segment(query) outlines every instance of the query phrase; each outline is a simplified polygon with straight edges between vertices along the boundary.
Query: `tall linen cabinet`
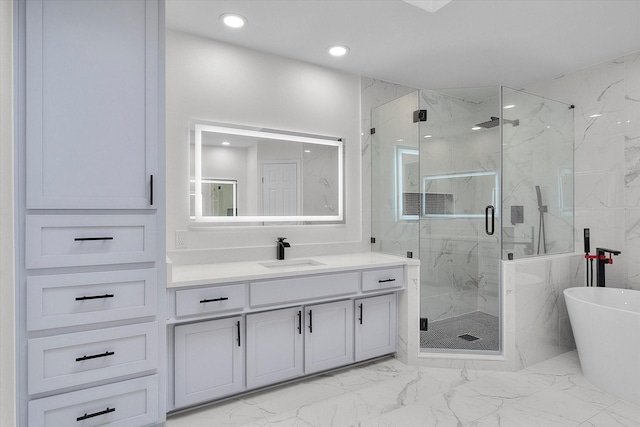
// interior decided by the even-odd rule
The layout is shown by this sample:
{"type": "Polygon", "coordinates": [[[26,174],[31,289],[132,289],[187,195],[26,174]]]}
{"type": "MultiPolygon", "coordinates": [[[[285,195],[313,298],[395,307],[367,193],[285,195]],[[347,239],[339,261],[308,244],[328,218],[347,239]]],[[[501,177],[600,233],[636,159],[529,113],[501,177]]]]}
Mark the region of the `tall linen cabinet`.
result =
{"type": "Polygon", "coordinates": [[[16,203],[17,265],[16,286],[18,386],[18,425],[23,426],[87,426],[92,425],[142,426],[162,424],[165,416],[166,370],[165,291],[166,287],[164,209],[164,4],[162,0],[16,0],[16,126],[17,156],[16,203]]]}

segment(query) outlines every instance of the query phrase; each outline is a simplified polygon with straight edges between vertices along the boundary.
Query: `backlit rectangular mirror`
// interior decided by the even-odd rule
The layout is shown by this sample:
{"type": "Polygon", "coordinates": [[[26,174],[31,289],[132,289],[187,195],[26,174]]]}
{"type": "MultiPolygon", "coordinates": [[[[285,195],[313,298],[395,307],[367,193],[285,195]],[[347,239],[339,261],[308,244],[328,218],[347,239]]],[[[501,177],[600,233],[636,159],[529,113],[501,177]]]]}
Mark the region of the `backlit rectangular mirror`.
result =
{"type": "Polygon", "coordinates": [[[191,220],[197,222],[226,223],[343,222],[343,140],[338,138],[245,127],[234,125],[197,122],[191,126],[191,173],[190,180],[191,220]]]}

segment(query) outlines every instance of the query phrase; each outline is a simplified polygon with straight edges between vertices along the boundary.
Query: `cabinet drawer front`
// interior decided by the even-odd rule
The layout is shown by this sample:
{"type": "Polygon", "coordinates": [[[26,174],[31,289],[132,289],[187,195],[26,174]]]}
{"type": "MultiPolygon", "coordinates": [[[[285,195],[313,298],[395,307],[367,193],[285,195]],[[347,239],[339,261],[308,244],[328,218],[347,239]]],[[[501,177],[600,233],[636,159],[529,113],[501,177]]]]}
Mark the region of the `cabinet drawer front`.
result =
{"type": "Polygon", "coordinates": [[[149,215],[92,216],[58,215],[28,215],[26,219],[26,268],[39,268],[150,262],[155,261],[155,216],[149,215]]]}
{"type": "Polygon", "coordinates": [[[157,368],[158,344],[158,324],[154,322],[99,330],[40,338],[36,338],[28,340],[28,357],[29,363],[28,386],[29,394],[53,390],[150,370],[157,368]]]}
{"type": "Polygon", "coordinates": [[[129,319],[155,315],[157,311],[157,269],[152,269],[58,275],[27,277],[27,327],[29,331],[103,322],[124,319],[129,319]]]}
{"type": "Polygon", "coordinates": [[[362,291],[370,291],[384,289],[403,287],[404,285],[404,271],[402,266],[393,268],[365,271],[362,274],[362,291]]]}
{"type": "Polygon", "coordinates": [[[258,306],[270,304],[278,304],[293,301],[300,301],[310,299],[354,294],[358,292],[359,282],[359,272],[352,272],[350,273],[336,274],[266,281],[253,283],[250,284],[250,300],[251,306],[258,306]]]}
{"type": "Polygon", "coordinates": [[[158,380],[157,375],[144,377],[55,396],[29,401],[29,426],[48,427],[77,426],[85,427],[106,425],[121,427],[137,427],[160,422],[158,380]]]}
{"type": "Polygon", "coordinates": [[[241,309],[245,306],[245,285],[237,285],[219,286],[177,291],[176,294],[176,316],[182,316],[220,312],[241,309]]]}

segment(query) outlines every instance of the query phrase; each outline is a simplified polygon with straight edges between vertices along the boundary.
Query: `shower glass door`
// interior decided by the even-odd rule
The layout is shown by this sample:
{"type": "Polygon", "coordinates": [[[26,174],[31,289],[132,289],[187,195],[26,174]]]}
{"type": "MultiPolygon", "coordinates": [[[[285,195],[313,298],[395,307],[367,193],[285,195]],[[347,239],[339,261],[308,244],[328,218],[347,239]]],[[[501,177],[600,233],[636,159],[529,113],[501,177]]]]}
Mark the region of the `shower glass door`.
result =
{"type": "MultiPolygon", "coordinates": [[[[422,351],[449,352],[464,351],[497,352],[501,350],[500,335],[500,290],[499,271],[501,224],[501,122],[500,87],[491,87],[419,92],[419,108],[427,111],[427,120],[419,123],[419,185],[420,189],[419,234],[421,269],[421,347],[422,351]]],[[[516,121],[503,124],[505,126],[518,126],[516,121]]]]}

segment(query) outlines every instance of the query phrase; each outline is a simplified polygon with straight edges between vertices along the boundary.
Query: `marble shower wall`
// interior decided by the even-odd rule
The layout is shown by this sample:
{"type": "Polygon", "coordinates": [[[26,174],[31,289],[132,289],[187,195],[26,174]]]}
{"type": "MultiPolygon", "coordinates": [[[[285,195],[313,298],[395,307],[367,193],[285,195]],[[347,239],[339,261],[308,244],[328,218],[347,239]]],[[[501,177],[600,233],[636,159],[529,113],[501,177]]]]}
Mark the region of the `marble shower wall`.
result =
{"type": "Polygon", "coordinates": [[[515,258],[544,254],[573,252],[574,233],[573,222],[573,110],[569,105],[520,91],[504,88],[504,105],[514,106],[503,110],[505,122],[503,129],[504,148],[503,161],[503,213],[504,217],[503,258],[507,258],[507,253],[513,253],[515,258]],[[544,235],[541,231],[540,214],[537,201],[536,186],[540,186],[542,202],[547,208],[544,218],[544,235]],[[523,217],[512,216],[512,207],[520,207],[523,217]]]}
{"type": "Polygon", "coordinates": [[[621,250],[622,254],[615,258],[614,264],[606,267],[607,285],[640,289],[640,51],[614,60],[556,78],[552,81],[528,86],[526,90],[546,97],[575,105],[575,248],[581,252],[583,247],[582,228],[591,228],[591,248],[602,247],[621,250]]]}
{"type": "MultiPolygon", "coordinates": [[[[361,160],[362,182],[362,245],[363,251],[368,251],[373,249],[369,239],[373,236],[371,224],[372,216],[371,204],[372,200],[372,191],[380,193],[380,190],[371,186],[372,174],[371,166],[372,162],[371,150],[372,146],[372,136],[369,131],[372,127],[371,122],[371,110],[403,96],[417,91],[417,89],[362,76],[361,81],[361,160]]],[[[395,249],[398,254],[402,254],[402,248],[399,247],[395,249]]]]}
{"type": "Polygon", "coordinates": [[[577,254],[560,254],[558,255],[527,258],[513,261],[503,261],[502,265],[503,283],[505,288],[504,349],[511,370],[518,370],[559,355],[576,347],[574,341],[563,292],[567,288],[582,285],[584,272],[584,258],[577,254]]]}
{"type": "Polygon", "coordinates": [[[400,171],[396,161],[400,150],[418,150],[417,139],[417,126],[412,122],[411,115],[418,105],[417,91],[372,109],[371,114],[371,126],[376,131],[371,137],[370,149],[371,153],[371,219],[372,235],[376,240],[372,245],[372,250],[395,255],[404,256],[410,251],[418,258],[419,223],[417,217],[403,218],[399,208],[400,189],[398,185],[398,175],[404,175],[403,182],[412,181],[413,195],[419,194],[419,178],[416,167],[406,171],[400,171]],[[413,175],[413,179],[405,178],[413,175]]]}

